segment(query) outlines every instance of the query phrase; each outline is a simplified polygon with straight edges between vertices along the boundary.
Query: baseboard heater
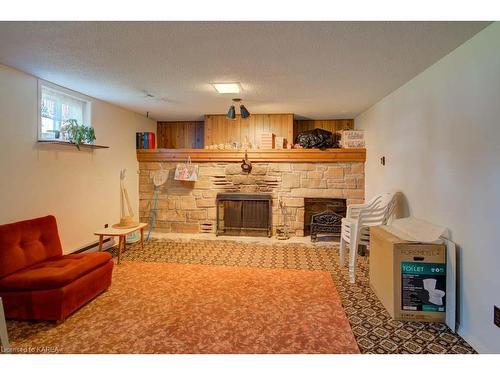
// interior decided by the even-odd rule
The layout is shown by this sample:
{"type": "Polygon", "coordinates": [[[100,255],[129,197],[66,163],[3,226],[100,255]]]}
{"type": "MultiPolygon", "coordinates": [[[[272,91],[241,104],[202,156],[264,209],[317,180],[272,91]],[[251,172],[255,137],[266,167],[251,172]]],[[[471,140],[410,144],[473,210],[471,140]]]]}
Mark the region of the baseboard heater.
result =
{"type": "MultiPolygon", "coordinates": [[[[99,241],[95,241],[95,242],[73,251],[69,254],[75,254],[82,253],[86,251],[90,250],[96,247],[98,248],[99,246],[99,241]]],[[[103,249],[110,247],[112,246],[105,246],[110,244],[109,243],[113,241],[112,237],[108,237],[103,240],[103,249]]]]}

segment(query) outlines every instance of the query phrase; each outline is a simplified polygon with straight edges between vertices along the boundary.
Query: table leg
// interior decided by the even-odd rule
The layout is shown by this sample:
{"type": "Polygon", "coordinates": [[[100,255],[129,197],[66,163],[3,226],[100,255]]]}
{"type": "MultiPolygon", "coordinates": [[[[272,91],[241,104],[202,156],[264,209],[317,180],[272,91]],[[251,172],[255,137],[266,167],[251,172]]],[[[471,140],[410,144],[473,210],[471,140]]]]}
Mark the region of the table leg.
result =
{"type": "Polygon", "coordinates": [[[119,236],[118,253],[118,262],[116,263],[120,264],[121,253],[122,245],[122,236],[119,236]]]}
{"type": "Polygon", "coordinates": [[[0,299],[0,343],[2,347],[2,352],[9,352],[10,350],[10,346],[8,338],[8,334],[5,319],[2,301],[1,297],[0,299]]]}
{"type": "Polygon", "coordinates": [[[143,246],[144,240],[144,228],[141,228],[140,232],[141,236],[141,249],[143,252],[144,248],[144,244],[143,246]]]}
{"type": "Polygon", "coordinates": [[[103,235],[99,235],[99,251],[102,251],[103,245],[103,235]]]}

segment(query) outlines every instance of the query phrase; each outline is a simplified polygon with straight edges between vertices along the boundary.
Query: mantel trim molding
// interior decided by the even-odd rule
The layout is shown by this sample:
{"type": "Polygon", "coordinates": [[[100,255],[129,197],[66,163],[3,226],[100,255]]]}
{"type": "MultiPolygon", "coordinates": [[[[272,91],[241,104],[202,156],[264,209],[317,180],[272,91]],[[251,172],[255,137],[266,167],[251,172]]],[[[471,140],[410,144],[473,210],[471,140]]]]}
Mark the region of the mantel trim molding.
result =
{"type": "MultiPolygon", "coordinates": [[[[328,149],[324,150],[314,149],[272,149],[268,150],[261,149],[257,150],[248,150],[248,158],[253,162],[366,162],[366,149],[328,149]]],[[[137,150],[137,158],[139,162],[161,162],[184,161],[190,157],[193,162],[212,162],[216,161],[225,162],[239,162],[245,157],[245,150],[222,150],[200,149],[150,149],[148,150],[137,150]]]]}

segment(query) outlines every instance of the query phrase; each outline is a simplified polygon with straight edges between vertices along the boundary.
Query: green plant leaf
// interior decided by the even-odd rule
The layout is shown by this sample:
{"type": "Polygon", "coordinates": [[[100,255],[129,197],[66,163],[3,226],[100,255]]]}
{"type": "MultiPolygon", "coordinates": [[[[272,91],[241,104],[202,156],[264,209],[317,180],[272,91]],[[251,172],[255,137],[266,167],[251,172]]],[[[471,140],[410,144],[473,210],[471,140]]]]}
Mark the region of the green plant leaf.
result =
{"type": "Polygon", "coordinates": [[[94,128],[90,126],[86,126],[83,124],[78,124],[78,121],[75,119],[68,119],[61,128],[61,132],[67,136],[68,140],[76,145],[80,151],[80,144],[92,144],[94,140],[96,140],[94,128]]]}

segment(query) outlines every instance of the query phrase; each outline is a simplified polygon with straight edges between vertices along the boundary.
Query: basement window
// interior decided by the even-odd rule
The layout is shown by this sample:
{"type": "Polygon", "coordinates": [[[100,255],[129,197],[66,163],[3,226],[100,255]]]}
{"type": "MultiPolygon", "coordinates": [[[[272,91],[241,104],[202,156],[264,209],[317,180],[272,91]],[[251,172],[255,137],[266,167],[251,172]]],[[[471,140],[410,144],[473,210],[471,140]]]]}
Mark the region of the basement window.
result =
{"type": "Polygon", "coordinates": [[[64,141],[61,129],[65,122],[72,119],[76,120],[78,124],[91,125],[91,103],[86,96],[80,93],[40,80],[38,91],[38,108],[39,112],[38,121],[38,140],[57,140],[64,141]]]}

